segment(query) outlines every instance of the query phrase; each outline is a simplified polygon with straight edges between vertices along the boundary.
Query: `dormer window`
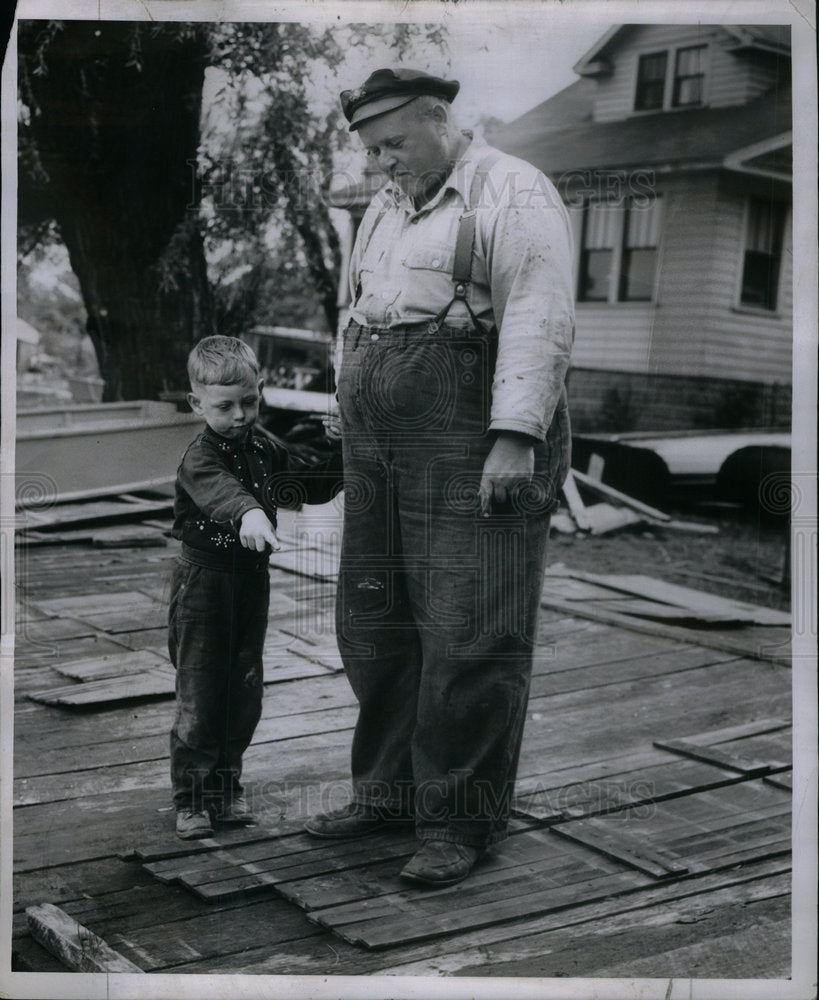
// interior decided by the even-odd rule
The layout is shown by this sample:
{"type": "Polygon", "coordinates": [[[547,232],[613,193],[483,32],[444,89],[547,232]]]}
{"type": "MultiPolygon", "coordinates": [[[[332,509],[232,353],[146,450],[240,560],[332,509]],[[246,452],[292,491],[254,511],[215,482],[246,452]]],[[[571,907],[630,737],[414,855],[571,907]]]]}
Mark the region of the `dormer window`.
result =
{"type": "Polygon", "coordinates": [[[641,56],[639,62],[637,89],[635,104],[635,110],[661,110],[663,106],[667,64],[667,52],[661,52],[641,56]]]}
{"type": "Polygon", "coordinates": [[[634,109],[638,111],[659,111],[665,109],[695,107],[704,104],[705,86],[706,45],[696,45],[640,55],[638,65],[634,109]],[[668,71],[673,66],[673,73],[668,71]]]}
{"type": "Polygon", "coordinates": [[[704,95],[705,59],[706,46],[702,45],[678,49],[676,55],[676,63],[672,103],[672,107],[682,107],[702,104],[704,95]]]}

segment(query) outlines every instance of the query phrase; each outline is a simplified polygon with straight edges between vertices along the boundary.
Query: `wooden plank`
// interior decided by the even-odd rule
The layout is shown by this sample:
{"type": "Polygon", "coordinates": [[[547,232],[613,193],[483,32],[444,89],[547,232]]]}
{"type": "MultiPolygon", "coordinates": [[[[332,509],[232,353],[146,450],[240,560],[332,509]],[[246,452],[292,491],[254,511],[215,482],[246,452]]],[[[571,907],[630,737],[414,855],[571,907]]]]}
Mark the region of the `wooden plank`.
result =
{"type": "Polygon", "coordinates": [[[586,472],[588,476],[598,482],[602,480],[603,474],[605,467],[605,459],[600,454],[592,453],[589,458],[586,472]]]}
{"type": "Polygon", "coordinates": [[[725,768],[737,771],[749,777],[762,775],[768,773],[776,764],[744,758],[737,754],[726,752],[715,747],[701,746],[685,740],[668,740],[666,741],[654,741],[655,746],[725,768]]]}
{"type": "Polygon", "coordinates": [[[576,469],[572,469],[571,473],[580,484],[606,500],[613,500],[651,518],[664,522],[671,521],[671,517],[666,513],[633,498],[576,469]]]}
{"type": "Polygon", "coordinates": [[[742,620],[757,624],[790,627],[792,618],[789,613],[725,598],[721,596],[638,574],[595,574],[576,571],[564,571],[570,575],[593,584],[636,595],[654,602],[664,603],[708,614],[723,613],[727,616],[735,616],[734,620],[742,620]]]}
{"type": "MultiPolygon", "coordinates": [[[[642,873],[628,872],[611,875],[596,874],[584,880],[534,889],[539,883],[530,881],[518,887],[519,893],[474,907],[460,908],[458,900],[448,899],[451,909],[443,913],[428,913],[429,905],[417,906],[417,915],[410,916],[406,911],[407,904],[417,903],[418,895],[396,893],[391,897],[381,897],[390,903],[375,917],[359,911],[359,919],[338,923],[337,913],[342,907],[308,913],[308,917],[351,943],[371,949],[381,949],[425,941],[444,935],[479,929],[510,921],[517,921],[569,909],[582,903],[593,903],[615,894],[622,895],[643,889],[650,880],[642,873]]],[[[438,890],[436,898],[448,890],[438,890]]]]}
{"type": "Polygon", "coordinates": [[[149,669],[161,666],[170,666],[168,658],[149,651],[137,651],[124,650],[119,654],[106,654],[102,656],[56,664],[55,669],[60,673],[72,679],[85,682],[131,676],[149,669]]]}
{"type": "Polygon", "coordinates": [[[689,624],[695,627],[707,625],[741,625],[745,619],[740,615],[716,611],[698,611],[666,604],[634,598],[611,600],[597,600],[594,605],[601,609],[644,618],[681,624],[689,624]]]}
{"type": "MultiPolygon", "coordinates": [[[[145,972],[186,973],[194,962],[208,964],[210,973],[217,973],[223,962],[233,956],[237,958],[251,946],[261,947],[284,958],[293,946],[300,947],[306,955],[301,971],[315,971],[315,961],[327,948],[326,933],[310,923],[299,909],[272,894],[259,900],[244,899],[239,906],[213,904],[206,908],[192,894],[187,897],[196,909],[186,912],[175,899],[168,915],[143,901],[143,910],[137,917],[124,923],[101,914],[94,925],[105,931],[109,941],[123,953],[138,961],[145,972]]],[[[342,943],[335,939],[333,945],[337,950],[342,943]]],[[[162,899],[168,894],[171,890],[164,888],[162,899]]]]}
{"type": "MultiPolygon", "coordinates": [[[[38,599],[34,601],[36,607],[47,614],[60,617],[73,615],[82,619],[84,612],[99,613],[135,608],[139,608],[155,604],[152,600],[138,590],[107,591],[46,599],[38,599]]],[[[61,571],[65,574],[66,567],[63,559],[61,571]]]]}
{"type": "MultiPolygon", "coordinates": [[[[695,869],[722,869],[756,857],[765,858],[787,849],[788,807],[777,795],[762,795],[763,784],[754,781],[755,788],[721,790],[718,798],[709,793],[674,801],[672,809],[661,805],[644,819],[631,808],[618,815],[595,821],[571,821],[552,828],[552,834],[588,839],[588,833],[595,833],[595,847],[609,848],[613,841],[619,841],[617,855],[643,867],[629,879],[622,874],[615,876],[616,890],[607,884],[604,891],[630,892],[645,884],[646,860],[661,869],[658,858],[666,864],[665,877],[683,877],[695,869]],[[707,823],[699,819],[700,813],[708,816],[707,823]],[[699,799],[700,810],[690,808],[699,799]]],[[[578,881],[577,872],[569,866],[570,876],[564,883],[557,877],[534,878],[531,871],[519,872],[520,878],[495,878],[491,901],[480,889],[484,875],[477,870],[466,884],[419,897],[403,892],[390,893],[374,898],[361,898],[312,913],[311,917],[351,941],[370,947],[387,947],[514,918],[519,919],[549,911],[550,907],[593,901],[601,887],[600,872],[578,881]]],[[[543,859],[560,852],[549,848],[542,836],[535,848],[543,859]]],[[[516,836],[512,852],[534,834],[516,836]]],[[[295,889],[289,890],[295,900],[295,889]]]]}
{"type": "MultiPolygon", "coordinates": [[[[611,975],[680,978],[689,978],[694,967],[699,978],[749,976],[749,962],[761,977],[774,977],[769,953],[774,946],[784,959],[784,979],[790,975],[790,952],[789,875],[785,873],[745,882],[730,880],[726,872],[692,881],[658,883],[656,888],[509,927],[504,938],[496,938],[493,932],[503,933],[503,926],[428,943],[425,947],[398,948],[388,953],[380,952],[363,958],[390,958],[391,964],[378,968],[381,975],[423,975],[433,967],[437,976],[494,974],[501,969],[504,976],[552,977],[570,974],[588,977],[602,975],[595,971],[623,958],[622,970],[611,975]],[[753,955],[744,949],[749,928],[756,929],[764,918],[762,955],[753,955]],[[786,925],[779,940],[772,936],[768,916],[775,911],[782,912],[786,925]],[[693,941],[702,949],[697,956],[680,956],[681,947],[693,941]],[[711,942],[723,938],[715,947],[711,942]]],[[[337,974],[344,974],[349,967],[343,961],[337,974]]]]}
{"type": "MultiPolygon", "coordinates": [[[[380,897],[377,906],[367,907],[362,902],[316,911],[307,915],[351,942],[370,948],[386,948],[430,939],[442,934],[450,934],[490,926],[508,920],[519,920],[585,904],[616,894],[621,896],[644,890],[648,876],[636,871],[610,875],[597,874],[580,882],[575,878],[565,884],[546,885],[535,878],[516,886],[514,892],[505,891],[503,896],[471,906],[459,897],[447,898],[442,894],[453,890],[440,890],[431,896],[412,899],[406,893],[380,897]]],[[[777,856],[787,849],[787,841],[779,841],[778,845],[755,845],[748,850],[738,849],[711,859],[708,867],[714,871],[725,870],[758,857],[762,860],[777,856]]],[[[674,878],[690,878],[693,874],[685,873],[674,878]]]]}
{"type": "Polygon", "coordinates": [[[541,598],[542,606],[650,635],[661,636],[684,642],[695,640],[698,644],[721,650],[738,653],[747,657],[790,665],[790,630],[766,627],[764,640],[758,633],[748,627],[736,632],[715,629],[699,630],[692,634],[692,630],[634,617],[617,612],[593,607],[587,603],[566,601],[547,575],[541,598]]]}
{"type": "Polygon", "coordinates": [[[792,772],[788,772],[774,775],[766,775],[763,779],[766,783],[789,791],[793,791],[793,779],[792,772]]]}
{"type": "Polygon", "coordinates": [[[41,648],[49,643],[59,640],[92,636],[96,633],[95,628],[84,621],[71,617],[61,617],[30,621],[24,618],[15,624],[15,653],[18,654],[28,648],[34,649],[41,648]]]}
{"type": "Polygon", "coordinates": [[[743,738],[775,732],[791,728],[792,724],[789,720],[782,718],[763,718],[732,726],[722,727],[690,735],[685,738],[694,743],[717,744],[743,738]]]}
{"type": "MultiPolygon", "coordinates": [[[[679,645],[669,651],[640,654],[587,665],[582,661],[591,650],[580,651],[577,663],[561,651],[560,662],[567,660],[566,669],[537,674],[532,678],[531,697],[535,698],[622,683],[627,681],[671,675],[710,667],[729,660],[739,662],[735,654],[711,650],[703,647],[679,645]]],[[[617,656],[617,650],[612,650],[612,655],[617,656]]]]}
{"type": "Polygon", "coordinates": [[[650,846],[636,838],[630,837],[621,830],[612,830],[604,824],[591,819],[587,819],[582,822],[572,822],[555,825],[552,829],[554,833],[601,852],[612,858],[655,878],[663,878],[685,874],[690,869],[684,859],[671,852],[650,846]]]}
{"type": "Polygon", "coordinates": [[[573,518],[579,528],[585,531],[589,530],[590,524],[585,511],[585,506],[579,494],[574,478],[574,470],[570,469],[562,487],[562,491],[563,495],[566,500],[573,518]]]}
{"type": "Polygon", "coordinates": [[[120,633],[138,633],[145,630],[167,630],[167,606],[157,602],[152,602],[146,599],[144,606],[137,608],[128,608],[111,611],[96,612],[90,610],[80,615],[83,619],[97,629],[116,635],[120,633]]]}
{"type": "Polygon", "coordinates": [[[22,644],[20,649],[15,651],[15,694],[26,693],[32,687],[31,678],[31,668],[46,667],[55,668],[57,664],[69,662],[73,659],[83,659],[108,653],[114,654],[128,651],[124,645],[110,637],[96,634],[88,636],[54,641],[43,646],[26,642],[22,644]]]}
{"type": "Polygon", "coordinates": [[[32,528],[39,531],[68,524],[77,524],[92,521],[96,523],[126,520],[139,520],[144,517],[173,509],[173,497],[165,500],[153,501],[142,500],[138,503],[100,500],[83,503],[74,503],[58,504],[46,511],[37,511],[29,508],[18,515],[18,531],[25,531],[32,528]]]}
{"type": "MultiPolygon", "coordinates": [[[[395,873],[401,865],[395,861],[410,857],[418,845],[413,836],[394,839],[392,844],[379,850],[357,849],[348,843],[344,851],[336,851],[333,855],[315,858],[305,857],[303,863],[284,865],[281,858],[268,859],[254,863],[241,863],[215,873],[205,880],[185,877],[179,881],[206,901],[218,900],[222,902],[240,897],[249,892],[274,886],[279,890],[285,885],[295,883],[301,887],[305,881],[317,875],[322,879],[335,872],[354,873],[358,882],[361,869],[368,871],[374,866],[387,860],[395,873]]],[[[287,894],[287,898],[301,897],[297,888],[293,895],[287,894]]]]}
{"type": "MultiPolygon", "coordinates": [[[[194,841],[185,841],[166,836],[151,842],[144,842],[119,853],[122,860],[138,860],[146,863],[142,866],[149,874],[153,874],[153,867],[148,866],[160,865],[157,871],[163,872],[162,863],[169,863],[168,871],[183,870],[179,859],[186,859],[186,864],[200,854],[204,855],[234,845],[247,845],[270,840],[271,834],[268,829],[257,826],[237,826],[220,829],[218,838],[205,838],[194,841]]],[[[172,883],[176,877],[161,878],[157,875],[158,880],[172,883]]]]}
{"type": "MultiPolygon", "coordinates": [[[[539,775],[531,774],[517,780],[514,810],[527,817],[547,821],[606,812],[632,804],[648,803],[747,780],[745,774],[686,758],[669,760],[654,748],[629,754],[619,754],[603,760],[586,762],[579,758],[566,768],[539,775]]],[[[771,736],[790,741],[790,725],[782,719],[763,719],[706,732],[695,738],[716,742],[738,740],[755,748],[758,741],[765,741],[771,736]]]]}
{"type": "Polygon", "coordinates": [[[116,677],[108,679],[32,692],[27,695],[31,700],[45,704],[76,708],[124,701],[137,698],[168,697],[175,692],[175,675],[171,668],[164,670],[157,669],[144,671],[127,677],[116,677]]]}
{"type": "Polygon", "coordinates": [[[606,627],[604,631],[589,633],[582,632],[572,633],[547,643],[540,642],[535,646],[533,674],[537,677],[547,672],[551,673],[584,668],[601,664],[620,662],[651,656],[664,656],[690,647],[690,643],[682,643],[678,640],[621,629],[606,627]]]}
{"type": "Polygon", "coordinates": [[[26,914],[31,934],[40,944],[57,957],[71,970],[83,972],[126,973],[141,973],[142,969],[108,946],[103,940],[52,904],[47,903],[28,908],[26,914]]]}
{"type": "Polygon", "coordinates": [[[758,714],[788,711],[791,699],[789,670],[758,666],[755,661],[730,661],[672,676],[645,677],[607,685],[604,698],[596,688],[530,699],[521,760],[522,776],[543,771],[542,764],[534,771],[537,761],[548,761],[551,770],[576,762],[602,760],[610,756],[614,744],[624,753],[645,749],[651,734],[646,732],[646,720],[650,720],[653,733],[666,733],[669,738],[685,738],[690,730],[714,727],[715,723],[739,724],[758,714]]]}
{"type": "MultiPolygon", "coordinates": [[[[503,897],[523,886],[527,889],[546,883],[567,883],[576,878],[588,877],[590,872],[611,873],[621,867],[577,849],[572,844],[567,848],[545,831],[533,831],[528,834],[513,836],[504,850],[497,849],[479,862],[467,883],[456,890],[458,907],[476,901],[503,897]]],[[[277,892],[308,910],[326,910],[334,907],[336,923],[341,918],[341,906],[352,920],[356,917],[359,904],[378,910],[378,897],[390,897],[401,891],[413,893],[398,877],[402,864],[396,857],[389,860],[353,869],[337,868],[296,880],[286,879],[277,888],[277,892]]],[[[450,909],[454,898],[445,897],[438,901],[441,910],[450,909]]],[[[431,901],[425,912],[431,912],[436,901],[431,901]]],[[[392,908],[392,902],[388,899],[385,912],[392,908]]]]}
{"type": "Polygon", "coordinates": [[[644,523],[644,518],[631,509],[624,507],[615,507],[608,503],[603,502],[590,505],[585,508],[585,516],[590,528],[590,533],[594,536],[600,536],[627,527],[631,527],[637,524],[644,523]]]}
{"type": "Polygon", "coordinates": [[[92,545],[97,548],[134,548],[165,547],[169,544],[163,533],[154,526],[140,525],[126,525],[99,529],[94,532],[91,541],[92,545]]]}
{"type": "Polygon", "coordinates": [[[602,814],[630,806],[648,804],[675,797],[689,795],[744,780],[744,775],[688,760],[632,770],[619,775],[592,778],[516,795],[514,802],[514,810],[516,814],[543,821],[551,821],[602,814]]]}
{"type": "MultiPolygon", "coordinates": [[[[622,954],[620,928],[634,926],[641,944],[658,919],[669,925],[674,937],[667,947],[671,949],[684,923],[695,923],[723,900],[735,901],[745,913],[748,901],[781,897],[788,892],[789,862],[778,858],[757,864],[670,882],[654,883],[639,892],[625,896],[617,895],[538,917],[524,918],[458,934],[384,950],[366,951],[335,937],[328,972],[334,975],[363,975],[375,972],[400,975],[453,975],[480,962],[496,967],[519,957],[531,962],[540,961],[562,942],[569,943],[576,953],[542,975],[564,975],[567,968],[586,975],[591,970],[581,957],[605,934],[616,935],[617,954],[622,954]]],[[[228,955],[222,947],[218,951],[218,971],[263,974],[289,974],[308,968],[315,974],[325,970],[318,959],[316,940],[293,942],[287,948],[271,949],[267,941],[254,941],[255,921],[243,942],[246,946],[228,955]]],[[[214,971],[213,960],[186,965],[187,973],[214,971]]],[[[532,976],[533,965],[521,969],[521,975],[532,976]]],[[[679,973],[683,979],[690,970],[689,965],[679,973]]],[[[607,954],[611,954],[611,943],[606,944],[607,954]]],[[[718,968],[713,975],[725,975],[718,968]]],[[[785,945],[789,955],[790,937],[785,945]]]]}

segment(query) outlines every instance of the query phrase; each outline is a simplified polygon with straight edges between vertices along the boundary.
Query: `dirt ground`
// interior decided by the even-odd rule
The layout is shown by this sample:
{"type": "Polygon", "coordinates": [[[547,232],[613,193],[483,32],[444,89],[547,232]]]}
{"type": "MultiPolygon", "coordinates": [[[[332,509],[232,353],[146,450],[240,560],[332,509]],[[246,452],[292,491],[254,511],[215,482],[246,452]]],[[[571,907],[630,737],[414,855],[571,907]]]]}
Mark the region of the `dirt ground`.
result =
{"type": "Polygon", "coordinates": [[[788,523],[761,522],[737,510],[697,511],[682,508],[666,510],[674,519],[714,525],[719,529],[718,534],[700,534],[642,525],[601,536],[551,534],[548,564],[563,563],[570,569],[594,573],[644,574],[677,584],[735,599],[782,610],[790,610],[789,572],[786,561],[789,542],[788,523]]]}

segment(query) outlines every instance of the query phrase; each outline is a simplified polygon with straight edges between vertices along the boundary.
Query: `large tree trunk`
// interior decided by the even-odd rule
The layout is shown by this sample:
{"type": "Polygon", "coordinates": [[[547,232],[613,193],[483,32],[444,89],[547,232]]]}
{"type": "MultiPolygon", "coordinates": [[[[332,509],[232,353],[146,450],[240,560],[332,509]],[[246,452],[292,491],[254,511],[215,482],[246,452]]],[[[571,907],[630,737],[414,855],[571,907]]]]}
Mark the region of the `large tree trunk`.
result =
{"type": "Polygon", "coordinates": [[[193,342],[212,332],[212,314],[199,220],[195,169],[207,44],[203,30],[197,26],[67,21],[40,49],[46,22],[28,23],[20,33],[20,51],[32,108],[29,130],[44,173],[40,184],[27,190],[21,175],[21,198],[41,199],[38,212],[56,219],[81,288],[108,400],[147,398],[185,386],[185,359],[193,342]]]}

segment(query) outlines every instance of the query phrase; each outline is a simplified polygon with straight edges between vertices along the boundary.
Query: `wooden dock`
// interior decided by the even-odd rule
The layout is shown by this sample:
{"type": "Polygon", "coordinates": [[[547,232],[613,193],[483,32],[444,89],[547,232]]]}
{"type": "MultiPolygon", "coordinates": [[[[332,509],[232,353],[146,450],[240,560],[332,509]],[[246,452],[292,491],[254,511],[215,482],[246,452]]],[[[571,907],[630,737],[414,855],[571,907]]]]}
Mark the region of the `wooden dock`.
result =
{"type": "Polygon", "coordinates": [[[14,732],[14,956],[18,970],[66,971],[42,945],[32,907],[78,925],[127,966],[151,973],[592,977],[787,978],[791,972],[791,684],[787,625],[775,617],[762,623],[716,599],[706,608],[685,607],[685,594],[641,594],[639,579],[597,581],[560,567],[547,577],[511,838],[486,857],[469,880],[448,890],[420,891],[399,881],[398,872],[415,847],[411,828],[399,823],[364,841],[320,842],[301,833],[301,822],[312,812],[348,801],[350,739],[357,709],[335,650],[332,627],[338,532],[327,507],[283,519],[283,551],[274,558],[263,717],[245,761],[248,793],[260,821],[255,827],[219,830],[211,841],[181,842],[174,836],[168,773],[168,734],[173,716],[173,675],[165,651],[166,579],[176,543],[123,547],[64,532],[59,543],[19,546],[14,732]]]}

